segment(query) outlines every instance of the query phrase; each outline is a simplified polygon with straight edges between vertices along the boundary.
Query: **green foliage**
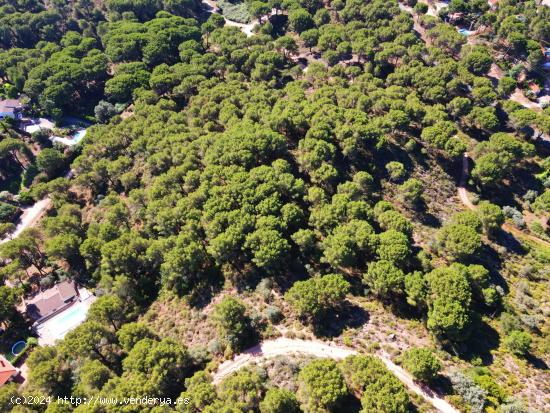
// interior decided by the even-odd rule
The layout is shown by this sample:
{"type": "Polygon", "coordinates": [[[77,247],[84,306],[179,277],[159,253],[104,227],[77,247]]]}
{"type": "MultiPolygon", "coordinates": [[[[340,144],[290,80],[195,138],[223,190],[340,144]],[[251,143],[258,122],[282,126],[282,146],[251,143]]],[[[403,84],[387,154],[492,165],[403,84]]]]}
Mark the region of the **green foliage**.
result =
{"type": "Polygon", "coordinates": [[[64,165],[64,158],[63,154],[56,150],[50,148],[46,148],[39,153],[36,160],[36,164],[39,169],[44,172],[49,176],[52,177],[54,174],[62,169],[64,165]]]}
{"type": "Polygon", "coordinates": [[[498,228],[504,223],[504,216],[500,207],[491,203],[487,201],[483,201],[478,204],[476,212],[482,224],[484,232],[489,235],[493,235],[498,228]]]}
{"type": "Polygon", "coordinates": [[[509,176],[513,169],[524,157],[532,155],[534,148],[532,144],[523,142],[506,133],[498,133],[491,135],[489,141],[478,144],[475,149],[476,164],[472,171],[472,176],[483,186],[493,186],[499,184],[504,178],[509,176]]]}
{"type": "Polygon", "coordinates": [[[521,331],[513,330],[504,338],[503,343],[506,348],[511,352],[519,356],[524,356],[528,353],[531,348],[532,338],[528,333],[521,331]]]}
{"type": "Polygon", "coordinates": [[[368,222],[361,220],[351,220],[349,223],[336,227],[333,231],[322,243],[323,255],[323,260],[329,264],[334,268],[355,266],[359,263],[360,257],[372,256],[376,248],[377,241],[372,227],[368,222]]]}
{"type": "Polygon", "coordinates": [[[305,9],[301,8],[297,8],[290,11],[288,17],[290,29],[298,33],[301,33],[309,29],[313,26],[313,20],[310,14],[305,9]]]}
{"type": "Polygon", "coordinates": [[[465,226],[471,228],[479,233],[483,230],[483,225],[481,220],[479,216],[482,213],[478,213],[471,211],[462,211],[454,214],[451,218],[451,224],[456,225],[460,225],[465,226]]]}
{"type": "Polygon", "coordinates": [[[440,229],[437,235],[437,243],[445,252],[450,258],[457,260],[465,260],[472,256],[481,248],[482,242],[478,233],[471,226],[467,226],[460,224],[448,224],[440,229]]]}
{"type": "Polygon", "coordinates": [[[424,382],[429,382],[436,378],[442,366],[431,350],[426,348],[413,348],[403,353],[403,365],[415,378],[424,382]]]}
{"type": "Polygon", "coordinates": [[[373,411],[378,411],[388,413],[392,412],[403,413],[409,411],[409,397],[402,383],[388,371],[382,362],[378,359],[372,356],[349,356],[339,364],[348,386],[355,394],[360,395],[362,408],[361,412],[365,413],[373,411]]]}
{"type": "Polygon", "coordinates": [[[410,221],[397,211],[391,210],[387,210],[379,215],[377,218],[379,225],[385,230],[393,230],[404,233],[408,236],[411,236],[413,227],[410,221]]]}
{"type": "Polygon", "coordinates": [[[218,395],[223,401],[225,406],[230,406],[241,411],[249,411],[257,408],[264,392],[263,378],[256,371],[248,369],[242,369],[222,381],[218,388],[218,395]]]}
{"type": "Polygon", "coordinates": [[[20,296],[21,292],[19,290],[2,285],[0,288],[0,324],[9,323],[17,311],[15,307],[19,304],[20,296]]]}
{"type": "Polygon", "coordinates": [[[111,118],[117,114],[115,107],[110,103],[105,101],[101,101],[94,107],[94,114],[96,118],[99,123],[107,123],[111,118]]]}
{"type": "Polygon", "coordinates": [[[415,307],[424,307],[426,303],[427,291],[428,290],[427,285],[426,279],[422,273],[418,271],[413,272],[405,275],[405,282],[404,280],[405,287],[406,299],[408,304],[415,307]]]}
{"type": "Polygon", "coordinates": [[[395,230],[391,229],[384,232],[379,235],[378,257],[382,260],[391,262],[398,267],[406,263],[411,253],[411,249],[408,237],[404,234],[395,230]]]}
{"type": "Polygon", "coordinates": [[[185,385],[186,389],[179,397],[183,399],[189,398],[189,404],[184,403],[177,406],[177,411],[184,413],[201,413],[207,406],[212,404],[217,398],[216,392],[214,387],[211,383],[211,379],[209,375],[203,371],[195,373],[192,377],[185,379],[185,385]]]}
{"type": "Polygon", "coordinates": [[[5,203],[0,203],[0,222],[3,223],[10,223],[14,221],[16,217],[18,210],[18,208],[12,205],[5,203]]]}
{"type": "Polygon", "coordinates": [[[139,322],[131,322],[123,325],[117,332],[117,338],[120,345],[124,351],[128,352],[140,341],[146,338],[154,339],[154,335],[146,324],[139,322]]]}
{"type": "Polygon", "coordinates": [[[253,332],[250,319],[246,313],[246,308],[242,302],[232,297],[225,297],[221,302],[216,305],[213,315],[214,320],[218,326],[221,336],[227,341],[230,348],[235,351],[243,349],[250,341],[253,337],[253,332]]]}
{"type": "Polygon", "coordinates": [[[403,164],[399,162],[395,161],[390,162],[386,164],[386,169],[389,175],[391,180],[396,181],[400,180],[401,179],[405,176],[405,168],[403,164]]]}
{"type": "Polygon", "coordinates": [[[189,374],[191,365],[188,353],[186,348],[169,339],[165,339],[158,341],[145,338],[136,343],[122,363],[124,371],[122,378],[142,375],[148,379],[144,384],[145,388],[150,388],[150,391],[158,397],[162,395],[168,395],[173,397],[179,394],[185,377],[189,374]]]}
{"type": "Polygon", "coordinates": [[[423,186],[422,182],[415,178],[411,178],[404,182],[399,188],[399,195],[402,202],[415,206],[420,200],[423,192],[423,186]]]}
{"type": "Polygon", "coordinates": [[[264,398],[260,404],[260,413],[296,413],[300,411],[298,401],[294,393],[284,389],[273,388],[267,391],[264,398]]]}
{"type": "Polygon", "coordinates": [[[363,281],[369,288],[372,293],[380,298],[386,298],[391,295],[396,295],[402,293],[404,286],[405,274],[390,261],[380,260],[369,264],[368,270],[363,277],[363,281]]]}
{"type": "Polygon", "coordinates": [[[428,305],[428,315],[427,326],[435,335],[441,338],[448,338],[453,341],[458,341],[465,340],[468,335],[468,329],[470,322],[470,316],[472,296],[471,288],[468,279],[466,267],[460,264],[453,264],[450,266],[437,268],[427,274],[426,278],[428,283],[429,291],[427,299],[428,305]]]}
{"type": "Polygon", "coordinates": [[[469,71],[478,76],[486,74],[489,70],[491,66],[492,60],[489,51],[486,47],[480,46],[475,46],[470,49],[465,53],[463,55],[461,62],[469,71]]]}
{"type": "Polygon", "coordinates": [[[303,410],[311,412],[319,413],[331,411],[338,407],[348,393],[344,378],[334,361],[327,359],[318,359],[310,362],[304,366],[298,375],[298,396],[303,410]]]}
{"type": "Polygon", "coordinates": [[[294,309],[300,317],[308,318],[314,321],[321,319],[326,312],[337,309],[342,303],[349,291],[350,287],[349,283],[339,274],[329,274],[321,277],[315,277],[308,280],[295,282],[293,286],[285,294],[285,298],[294,309]]]}

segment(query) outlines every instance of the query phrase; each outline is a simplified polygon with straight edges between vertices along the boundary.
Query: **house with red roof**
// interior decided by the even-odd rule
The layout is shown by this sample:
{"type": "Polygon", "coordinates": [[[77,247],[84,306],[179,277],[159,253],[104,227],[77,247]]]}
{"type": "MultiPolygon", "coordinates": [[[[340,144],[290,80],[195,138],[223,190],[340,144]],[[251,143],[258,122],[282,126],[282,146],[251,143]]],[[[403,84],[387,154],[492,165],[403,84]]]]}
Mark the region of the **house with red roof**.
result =
{"type": "Polygon", "coordinates": [[[12,365],[6,358],[0,355],[0,387],[12,380],[16,376],[18,375],[18,370],[14,367],[12,365]]]}

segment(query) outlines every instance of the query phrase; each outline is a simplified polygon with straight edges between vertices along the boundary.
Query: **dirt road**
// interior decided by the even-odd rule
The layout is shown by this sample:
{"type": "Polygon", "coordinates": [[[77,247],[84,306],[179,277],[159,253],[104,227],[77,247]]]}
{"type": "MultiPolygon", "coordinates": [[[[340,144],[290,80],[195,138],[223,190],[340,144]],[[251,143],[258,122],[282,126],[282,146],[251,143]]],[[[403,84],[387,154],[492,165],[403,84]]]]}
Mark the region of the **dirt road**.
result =
{"type": "MultiPolygon", "coordinates": [[[[305,340],[282,338],[265,341],[253,347],[238,355],[234,359],[223,362],[213,376],[213,380],[215,384],[219,383],[223,379],[241,368],[255,362],[259,362],[273,357],[296,354],[304,354],[322,358],[329,358],[339,360],[358,353],[357,351],[344,347],[334,345],[315,340],[305,340]]],[[[444,413],[458,413],[458,411],[447,402],[431,391],[422,387],[415,383],[411,376],[400,367],[396,365],[385,355],[377,355],[390,371],[410,390],[422,397],[440,411],[444,413]]]]}
{"type": "Polygon", "coordinates": [[[23,213],[21,216],[14,232],[0,241],[0,244],[4,243],[10,240],[16,238],[20,234],[26,229],[34,226],[41,218],[46,211],[50,208],[51,204],[51,200],[47,197],[35,203],[35,204],[29,207],[23,209],[23,213]]]}
{"type": "MultiPolygon", "coordinates": [[[[221,11],[214,0],[201,0],[204,6],[208,13],[216,13],[221,14],[224,18],[226,26],[231,26],[238,27],[247,37],[251,37],[253,34],[253,29],[255,25],[259,24],[259,20],[255,19],[248,23],[247,24],[241,23],[227,19],[221,12],[221,11]]],[[[270,13],[268,14],[268,18],[276,13],[276,9],[272,9],[270,13]]]]}

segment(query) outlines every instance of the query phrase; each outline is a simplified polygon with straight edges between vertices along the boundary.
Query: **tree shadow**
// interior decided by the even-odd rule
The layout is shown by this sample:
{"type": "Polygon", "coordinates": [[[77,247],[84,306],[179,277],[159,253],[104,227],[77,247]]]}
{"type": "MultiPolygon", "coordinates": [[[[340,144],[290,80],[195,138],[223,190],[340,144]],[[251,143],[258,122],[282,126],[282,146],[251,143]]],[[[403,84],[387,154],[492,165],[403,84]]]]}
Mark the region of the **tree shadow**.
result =
{"type": "Polygon", "coordinates": [[[316,321],[313,326],[314,334],[319,337],[338,337],[347,328],[357,328],[368,322],[369,316],[367,312],[362,308],[352,303],[345,301],[339,311],[332,310],[325,313],[324,317],[317,320],[316,321]]]}
{"type": "Polygon", "coordinates": [[[288,20],[288,16],[280,14],[278,15],[273,15],[269,18],[269,22],[271,23],[273,27],[272,34],[273,38],[277,38],[283,36],[285,33],[285,29],[287,25],[288,20]]]}
{"type": "Polygon", "coordinates": [[[534,355],[529,353],[525,357],[528,362],[535,368],[539,370],[548,371],[549,367],[547,363],[542,359],[534,355]]]}
{"type": "Polygon", "coordinates": [[[340,403],[338,407],[334,408],[332,411],[335,413],[357,413],[361,411],[361,404],[359,399],[350,394],[345,397],[340,403]]]}
{"type": "Polygon", "coordinates": [[[484,365],[490,365],[493,361],[493,356],[490,351],[498,348],[500,341],[500,336],[496,330],[477,316],[473,323],[470,334],[467,340],[463,342],[458,351],[460,357],[466,360],[470,361],[477,358],[481,359],[484,365]]]}
{"type": "Polygon", "coordinates": [[[507,252],[513,253],[522,256],[527,254],[527,250],[523,246],[516,238],[512,233],[505,231],[501,229],[498,229],[495,235],[496,235],[495,239],[499,241],[499,244],[506,248],[507,252]]]}
{"type": "Polygon", "coordinates": [[[201,280],[200,284],[195,287],[189,297],[189,302],[190,306],[200,310],[206,307],[211,302],[215,295],[219,293],[223,287],[223,278],[220,273],[216,271],[212,271],[204,280],[201,280]]]}
{"type": "Polygon", "coordinates": [[[418,221],[424,225],[434,228],[440,228],[441,224],[440,220],[434,215],[427,211],[428,206],[424,200],[420,200],[415,206],[414,213],[414,217],[416,221],[418,221]]]}
{"type": "Polygon", "coordinates": [[[452,384],[448,377],[439,374],[435,380],[431,382],[431,387],[433,391],[440,395],[452,394],[453,392],[452,384]]]}

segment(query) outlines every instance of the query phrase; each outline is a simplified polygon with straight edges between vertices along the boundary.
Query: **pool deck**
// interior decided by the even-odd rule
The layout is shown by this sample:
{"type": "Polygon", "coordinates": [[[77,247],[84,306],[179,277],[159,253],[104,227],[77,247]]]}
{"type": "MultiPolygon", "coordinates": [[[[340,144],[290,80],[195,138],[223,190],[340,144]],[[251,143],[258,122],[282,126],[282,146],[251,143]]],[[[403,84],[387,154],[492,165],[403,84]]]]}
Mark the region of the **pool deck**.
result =
{"type": "Polygon", "coordinates": [[[43,346],[48,345],[54,345],[57,340],[61,339],[70,331],[75,328],[83,322],[90,306],[95,301],[96,297],[92,295],[85,289],[79,289],[80,297],[76,302],[54,316],[41,323],[36,327],[36,331],[39,337],[38,340],[39,345],[43,346]],[[62,330],[60,327],[60,321],[64,319],[69,311],[73,311],[80,307],[85,317],[78,317],[69,321],[69,322],[64,321],[62,330]]]}

